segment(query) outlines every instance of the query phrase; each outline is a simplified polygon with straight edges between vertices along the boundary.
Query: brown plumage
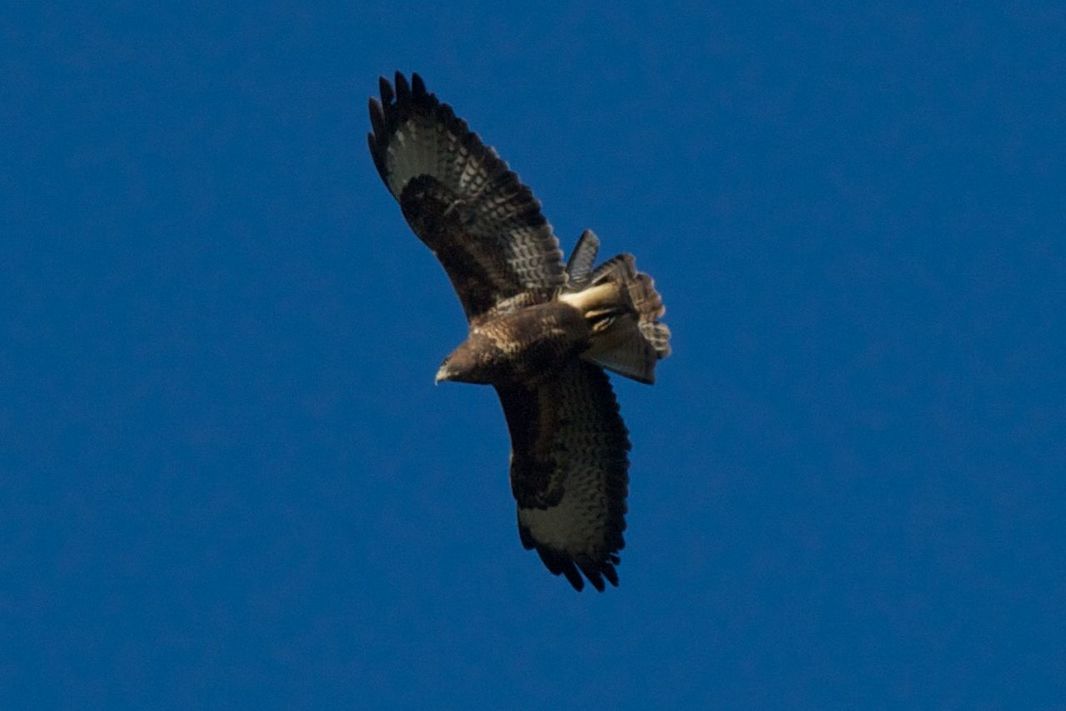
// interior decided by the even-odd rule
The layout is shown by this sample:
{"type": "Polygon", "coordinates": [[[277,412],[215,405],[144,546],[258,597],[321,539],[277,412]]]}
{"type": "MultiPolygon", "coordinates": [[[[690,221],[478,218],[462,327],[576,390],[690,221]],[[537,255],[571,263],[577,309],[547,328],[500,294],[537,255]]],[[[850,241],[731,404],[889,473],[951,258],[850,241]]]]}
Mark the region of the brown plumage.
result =
{"type": "Polygon", "coordinates": [[[659,321],[665,310],[649,276],[637,271],[632,255],[622,254],[594,268],[599,241],[591,231],[584,232],[565,267],[559,245],[535,198],[493,150],[485,145],[449,107],[427,91],[420,76],[396,74],[394,85],[381,78],[379,100],[371,98],[369,146],[375,166],[416,235],[435,253],[451,280],[470,324],[468,338],[443,361],[436,379],[491,384],[499,395],[512,441],[510,480],[517,504],[520,539],[526,549],[536,549],[547,568],[581,590],[586,579],[599,590],[618,583],[616,567],[624,543],[629,441],[605,368],[645,383],[653,383],[655,362],[669,354],[669,329],[659,321]]]}

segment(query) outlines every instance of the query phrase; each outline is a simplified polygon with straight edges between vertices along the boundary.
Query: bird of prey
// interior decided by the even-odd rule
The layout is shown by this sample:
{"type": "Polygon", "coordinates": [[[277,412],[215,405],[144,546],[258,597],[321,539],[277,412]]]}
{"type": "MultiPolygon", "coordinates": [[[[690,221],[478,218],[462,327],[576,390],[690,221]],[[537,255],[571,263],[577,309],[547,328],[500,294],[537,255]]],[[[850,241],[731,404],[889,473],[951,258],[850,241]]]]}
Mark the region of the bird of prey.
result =
{"type": "Polygon", "coordinates": [[[511,437],[510,484],[516,501],[520,541],[526,549],[535,549],[551,574],[563,575],[576,590],[584,588],[584,577],[601,592],[607,581],[616,586],[625,525],[630,439],[604,368],[643,383],[653,383],[656,361],[669,355],[669,329],[659,321],[666,309],[649,276],[636,270],[634,257],[624,253],[594,267],[600,240],[586,229],[565,265],[558,241],[532,193],[491,147],[486,146],[447,105],[428,92],[420,76],[396,73],[394,83],[380,78],[380,100],[371,97],[369,147],[376,169],[414,232],[433,252],[446,270],[469,321],[468,337],[442,362],[435,379],[493,385],[499,397],[511,437]]]}

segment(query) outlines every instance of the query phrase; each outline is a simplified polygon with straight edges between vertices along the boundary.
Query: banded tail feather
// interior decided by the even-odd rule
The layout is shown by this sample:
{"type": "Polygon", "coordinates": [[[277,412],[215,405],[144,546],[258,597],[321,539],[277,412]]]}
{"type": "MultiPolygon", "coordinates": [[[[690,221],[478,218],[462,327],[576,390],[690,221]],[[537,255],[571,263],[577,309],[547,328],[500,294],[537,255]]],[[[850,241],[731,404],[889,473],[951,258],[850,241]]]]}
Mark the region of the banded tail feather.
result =
{"type": "Polygon", "coordinates": [[[571,275],[570,291],[561,295],[560,299],[580,309],[589,323],[592,333],[590,347],[580,356],[585,360],[642,383],[654,383],[654,370],[656,362],[670,354],[670,332],[667,326],[659,321],[666,310],[650,276],[637,270],[634,257],[630,254],[617,255],[585,275],[587,267],[594,260],[598,240],[592,232],[585,231],[567,267],[571,275]]]}

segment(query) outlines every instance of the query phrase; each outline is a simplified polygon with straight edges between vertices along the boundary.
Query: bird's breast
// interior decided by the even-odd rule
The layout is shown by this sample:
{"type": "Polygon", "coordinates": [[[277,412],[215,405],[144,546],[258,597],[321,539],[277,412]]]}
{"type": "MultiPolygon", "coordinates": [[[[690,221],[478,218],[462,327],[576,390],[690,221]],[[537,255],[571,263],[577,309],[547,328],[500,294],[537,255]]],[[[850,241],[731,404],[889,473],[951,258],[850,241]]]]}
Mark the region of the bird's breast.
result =
{"type": "Polygon", "coordinates": [[[554,301],[548,303],[524,308],[492,319],[480,327],[500,357],[507,361],[505,369],[511,377],[521,380],[535,379],[539,375],[554,371],[567,361],[576,357],[589,346],[589,329],[585,320],[577,309],[565,303],[554,301]]]}

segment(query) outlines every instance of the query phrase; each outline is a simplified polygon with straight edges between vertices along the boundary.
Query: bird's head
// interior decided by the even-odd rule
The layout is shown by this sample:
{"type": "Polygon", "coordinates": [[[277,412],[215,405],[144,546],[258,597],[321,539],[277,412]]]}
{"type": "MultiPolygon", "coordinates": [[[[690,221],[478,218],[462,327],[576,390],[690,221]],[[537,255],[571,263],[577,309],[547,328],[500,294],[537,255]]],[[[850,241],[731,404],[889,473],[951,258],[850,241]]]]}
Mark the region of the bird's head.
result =
{"type": "Polygon", "coordinates": [[[434,384],[438,384],[442,381],[458,380],[458,374],[451,362],[451,356],[447,356],[442,362],[435,376],[434,384]]]}
{"type": "Polygon", "coordinates": [[[450,381],[485,384],[491,382],[490,373],[491,368],[490,357],[479,337],[471,336],[444,359],[435,377],[435,384],[444,381],[450,381]]]}

